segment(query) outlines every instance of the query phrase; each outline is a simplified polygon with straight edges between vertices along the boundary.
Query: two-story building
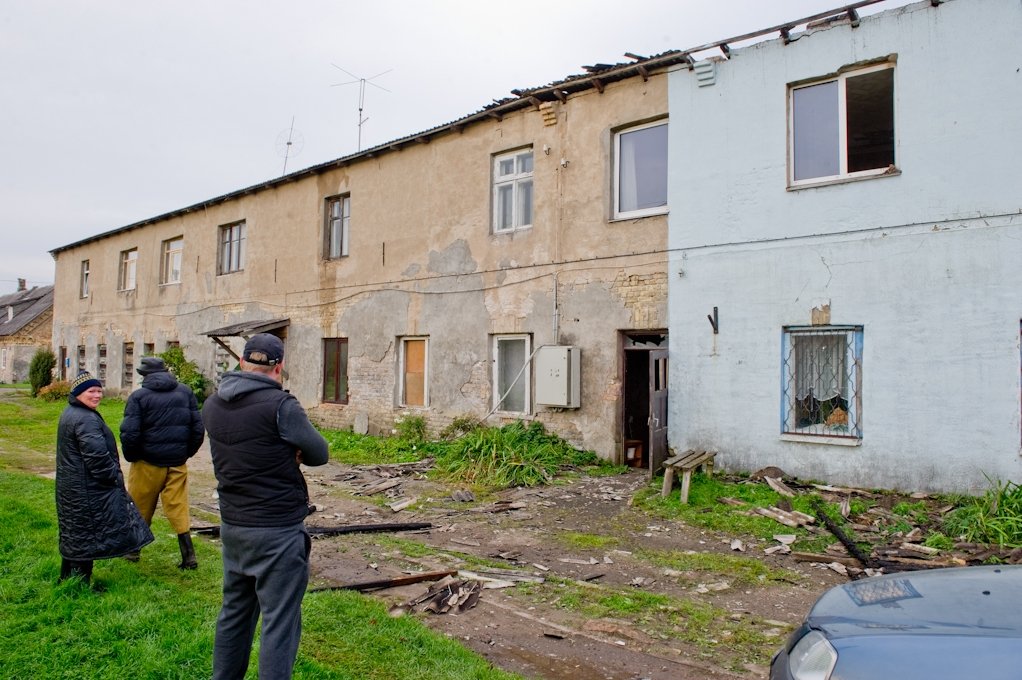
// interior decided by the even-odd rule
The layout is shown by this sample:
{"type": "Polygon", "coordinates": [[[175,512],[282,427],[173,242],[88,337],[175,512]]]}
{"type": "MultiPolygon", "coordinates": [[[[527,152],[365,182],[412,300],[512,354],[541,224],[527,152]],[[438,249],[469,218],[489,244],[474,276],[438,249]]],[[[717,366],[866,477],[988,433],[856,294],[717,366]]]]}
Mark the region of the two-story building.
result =
{"type": "Polygon", "coordinates": [[[405,412],[423,416],[435,432],[461,415],[498,423],[508,419],[539,419],[553,432],[606,458],[647,465],[666,451],[665,417],[650,425],[650,408],[666,411],[667,299],[667,70],[689,62],[684,53],[674,52],[616,65],[588,67],[586,74],[521,92],[453,122],[351,155],[75,242],[51,251],[57,263],[53,347],[66,371],[92,369],[113,389],[131,390],[137,358],[177,345],[210,376],[234,367],[246,336],[264,330],[286,340],[286,385],[321,425],[387,433],[405,412]]]}
{"type": "Polygon", "coordinates": [[[721,44],[716,57],[699,62],[693,75],[679,70],[670,76],[670,109],[676,121],[684,111],[699,124],[670,127],[670,442],[675,449],[704,448],[720,450],[719,464],[749,471],[773,464],[790,474],[842,484],[925,490],[985,490],[992,482],[1022,479],[1020,455],[1020,326],[1022,322],[1022,218],[1017,151],[1022,140],[1022,43],[1022,5],[1016,0],[932,0],[860,18],[853,9],[826,21],[781,28],[776,38],[736,50],[721,44]]]}

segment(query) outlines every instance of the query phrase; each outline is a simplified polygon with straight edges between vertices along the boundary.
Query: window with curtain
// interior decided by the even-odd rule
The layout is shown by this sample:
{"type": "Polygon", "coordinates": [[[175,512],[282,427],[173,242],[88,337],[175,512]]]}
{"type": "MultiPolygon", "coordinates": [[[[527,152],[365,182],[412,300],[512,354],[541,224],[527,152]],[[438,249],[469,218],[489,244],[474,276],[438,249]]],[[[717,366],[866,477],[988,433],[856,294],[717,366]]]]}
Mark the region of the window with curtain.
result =
{"type": "Polygon", "coordinates": [[[638,217],[667,212],[667,177],[668,161],[667,138],[668,125],[665,120],[619,131],[614,137],[615,160],[614,183],[614,218],[638,217]]]}
{"type": "Polygon", "coordinates": [[[783,330],[782,433],[862,438],[861,421],[862,327],[820,327],[790,327],[783,330]]]}

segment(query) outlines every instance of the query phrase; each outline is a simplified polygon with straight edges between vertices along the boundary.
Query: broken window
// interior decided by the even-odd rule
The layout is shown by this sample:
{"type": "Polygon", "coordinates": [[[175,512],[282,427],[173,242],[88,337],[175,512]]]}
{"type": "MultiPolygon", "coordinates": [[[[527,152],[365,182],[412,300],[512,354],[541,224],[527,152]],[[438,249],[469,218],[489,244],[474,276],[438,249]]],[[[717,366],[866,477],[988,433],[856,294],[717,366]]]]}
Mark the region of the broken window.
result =
{"type": "Polygon", "coordinates": [[[494,336],[493,348],[494,354],[494,374],[493,378],[494,392],[493,398],[495,410],[505,412],[528,414],[531,401],[531,373],[528,362],[530,355],[530,338],[526,335],[509,335],[507,336],[494,336]]]}
{"type": "Polygon", "coordinates": [[[132,387],[134,380],[134,342],[124,342],[122,348],[123,365],[122,368],[122,387],[129,389],[132,387]]]}
{"type": "Polygon", "coordinates": [[[218,274],[225,274],[244,270],[246,233],[245,221],[220,226],[220,236],[218,266],[218,274]]]}
{"type": "Polygon", "coordinates": [[[533,217],[533,153],[531,148],[501,155],[495,157],[493,175],[494,232],[504,232],[532,226],[533,217]]]}
{"type": "Polygon", "coordinates": [[[350,222],[350,195],[327,198],[325,237],[325,254],[327,259],[336,259],[348,255],[349,230],[350,222]]]}
{"type": "Polygon", "coordinates": [[[614,136],[614,204],[613,213],[615,218],[625,218],[664,213],[667,208],[668,126],[666,120],[622,130],[614,136]]]}
{"type": "Polygon", "coordinates": [[[840,74],[835,78],[790,88],[791,134],[790,166],[792,183],[881,174],[894,166],[894,69],[892,63],[840,74]]]}
{"type": "Polygon", "coordinates": [[[348,338],[323,338],[324,350],[323,401],[327,403],[333,403],[344,404],[348,403],[348,338]]]}
{"type": "Polygon", "coordinates": [[[163,241],[160,283],[164,285],[169,284],[181,283],[181,276],[183,249],[183,237],[180,236],[175,238],[163,241]]]}
{"type": "Polygon", "coordinates": [[[401,342],[401,383],[400,406],[428,406],[428,365],[427,338],[403,338],[401,342]]]}
{"type": "Polygon", "coordinates": [[[821,327],[790,327],[783,330],[782,364],[782,433],[787,434],[844,437],[862,439],[861,412],[862,327],[821,327]]]}
{"type": "Polygon", "coordinates": [[[121,252],[120,259],[119,271],[118,290],[123,291],[135,290],[136,286],[136,277],[138,253],[137,249],[129,249],[121,252]]]}

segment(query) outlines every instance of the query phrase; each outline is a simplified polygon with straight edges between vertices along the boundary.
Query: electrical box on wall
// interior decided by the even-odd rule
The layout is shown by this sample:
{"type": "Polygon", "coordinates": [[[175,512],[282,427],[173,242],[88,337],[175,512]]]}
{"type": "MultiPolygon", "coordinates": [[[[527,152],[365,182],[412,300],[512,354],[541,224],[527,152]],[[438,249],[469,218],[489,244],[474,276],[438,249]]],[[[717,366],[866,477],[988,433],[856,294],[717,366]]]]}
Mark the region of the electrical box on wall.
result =
{"type": "Polygon", "coordinates": [[[581,349],[575,346],[541,346],[535,356],[536,400],[537,405],[565,408],[580,408],[580,392],[581,349]]]}

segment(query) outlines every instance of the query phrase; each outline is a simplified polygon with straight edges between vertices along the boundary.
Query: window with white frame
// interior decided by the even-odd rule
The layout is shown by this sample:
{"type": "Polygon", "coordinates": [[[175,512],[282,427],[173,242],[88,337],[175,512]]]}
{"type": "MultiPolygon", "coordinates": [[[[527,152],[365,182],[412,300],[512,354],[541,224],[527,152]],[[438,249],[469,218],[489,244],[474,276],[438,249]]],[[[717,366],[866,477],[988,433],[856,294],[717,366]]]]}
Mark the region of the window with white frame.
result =
{"type": "Polygon", "coordinates": [[[220,226],[220,232],[218,266],[218,274],[227,274],[243,270],[245,262],[246,226],[244,221],[220,226]]]}
{"type": "Polygon", "coordinates": [[[618,131],[614,136],[614,203],[613,210],[615,218],[627,218],[664,213],[667,209],[667,179],[668,157],[667,139],[668,123],[662,120],[618,131]]]}
{"type": "Polygon", "coordinates": [[[895,166],[894,90],[894,64],[887,64],[843,72],[832,78],[790,87],[789,173],[792,185],[883,174],[895,166]]]}
{"type": "Polygon", "coordinates": [[[81,262],[80,273],[80,298],[86,298],[89,296],[90,260],[84,260],[81,262]]]}
{"type": "Polygon", "coordinates": [[[863,330],[861,326],[816,326],[812,327],[788,327],[783,330],[782,351],[782,435],[805,435],[862,439],[862,360],[863,330]]]}
{"type": "Polygon", "coordinates": [[[506,232],[522,228],[531,227],[533,218],[533,153],[531,148],[494,156],[493,183],[493,201],[494,209],[493,228],[494,232],[506,232]]]}
{"type": "Polygon", "coordinates": [[[163,241],[162,248],[160,279],[161,285],[176,284],[181,282],[181,278],[183,251],[183,237],[179,236],[174,238],[163,241]]]}
{"type": "Polygon", "coordinates": [[[428,405],[428,347],[427,338],[421,337],[413,338],[401,338],[401,349],[400,366],[401,382],[400,380],[401,393],[399,397],[400,405],[404,406],[423,407],[428,405]]]}
{"type": "Polygon", "coordinates": [[[348,255],[350,218],[350,195],[331,197],[326,200],[325,248],[327,259],[337,259],[348,255]]]}
{"type": "Polygon", "coordinates": [[[531,373],[529,362],[531,341],[529,335],[501,335],[493,337],[493,407],[498,411],[526,414],[530,412],[531,398],[531,373]]]}
{"type": "Polygon", "coordinates": [[[138,254],[138,249],[129,249],[121,252],[120,257],[118,284],[118,290],[123,291],[135,290],[136,286],[136,277],[138,254]]]}

